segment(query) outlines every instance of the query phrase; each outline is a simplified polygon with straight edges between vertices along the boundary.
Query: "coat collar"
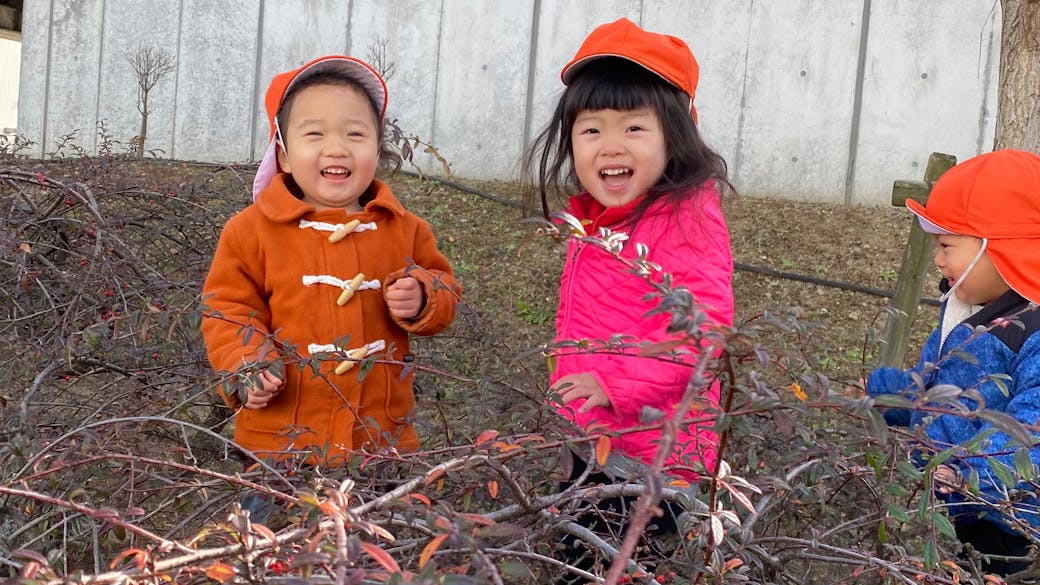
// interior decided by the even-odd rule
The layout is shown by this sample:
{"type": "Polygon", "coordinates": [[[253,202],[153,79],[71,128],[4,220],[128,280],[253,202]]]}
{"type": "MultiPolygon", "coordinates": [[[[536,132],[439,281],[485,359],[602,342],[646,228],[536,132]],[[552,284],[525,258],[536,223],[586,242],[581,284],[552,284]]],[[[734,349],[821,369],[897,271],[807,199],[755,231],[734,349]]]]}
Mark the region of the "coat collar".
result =
{"type": "MultiPolygon", "coordinates": [[[[337,212],[339,210],[320,211],[298,199],[291,193],[286,183],[287,174],[279,173],[257,197],[256,204],[263,215],[272,221],[282,223],[296,221],[307,216],[337,212]]],[[[396,198],[387,184],[377,179],[372,182],[362,199],[367,201],[364,206],[363,214],[379,215],[381,211],[396,215],[403,215],[405,211],[404,207],[396,198]]]]}

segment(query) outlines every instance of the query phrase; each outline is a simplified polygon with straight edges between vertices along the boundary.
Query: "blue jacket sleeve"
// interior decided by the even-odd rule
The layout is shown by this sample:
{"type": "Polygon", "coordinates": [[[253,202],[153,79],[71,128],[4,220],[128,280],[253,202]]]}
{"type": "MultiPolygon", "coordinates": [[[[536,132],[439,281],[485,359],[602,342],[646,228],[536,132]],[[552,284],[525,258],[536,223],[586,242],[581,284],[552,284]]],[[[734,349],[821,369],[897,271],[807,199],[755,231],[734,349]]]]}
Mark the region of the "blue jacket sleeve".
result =
{"type": "MultiPolygon", "coordinates": [[[[905,372],[896,368],[882,367],[874,370],[870,375],[867,381],[867,391],[869,395],[875,398],[882,395],[901,394],[909,392],[912,382],[910,376],[905,372]]],[[[884,413],[884,418],[889,425],[902,426],[910,426],[910,411],[906,409],[887,409],[884,413]]]]}
{"type": "MultiPolygon", "coordinates": [[[[889,367],[878,368],[871,372],[866,382],[866,392],[874,398],[884,395],[903,395],[910,399],[920,390],[915,383],[911,373],[920,374],[928,361],[934,361],[933,355],[937,353],[940,332],[937,328],[931,334],[925,344],[918,362],[913,368],[905,371],[889,367]]],[[[884,414],[885,419],[888,424],[898,426],[909,426],[911,419],[911,412],[907,409],[887,409],[884,414]]]]}

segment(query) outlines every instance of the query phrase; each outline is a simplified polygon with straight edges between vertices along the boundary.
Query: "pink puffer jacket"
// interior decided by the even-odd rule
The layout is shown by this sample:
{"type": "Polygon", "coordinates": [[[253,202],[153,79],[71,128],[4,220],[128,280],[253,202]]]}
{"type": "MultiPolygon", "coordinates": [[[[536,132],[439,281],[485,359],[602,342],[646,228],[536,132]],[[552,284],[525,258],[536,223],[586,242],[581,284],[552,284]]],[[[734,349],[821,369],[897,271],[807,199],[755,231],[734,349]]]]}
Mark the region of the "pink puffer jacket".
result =
{"type": "MultiPolygon", "coordinates": [[[[732,259],[728,232],[720,207],[720,196],[711,181],[677,206],[660,201],[650,206],[634,227],[614,227],[630,234],[621,255],[628,258],[637,258],[636,243],[644,243],[649,249],[648,260],[662,266],[662,272],[672,274],[673,286],[686,286],[706,312],[712,324],[731,325],[733,320],[732,259]]],[[[556,341],[587,339],[606,340],[616,333],[651,343],[675,338],[666,332],[669,314],[645,315],[658,304],[659,298],[644,298],[655,290],[603,250],[571,240],[561,282],[556,341]]],[[[588,413],[577,413],[583,399],[559,408],[560,413],[584,429],[599,425],[615,432],[639,426],[642,408],[649,406],[670,416],[681,399],[693,370],[694,355],[681,364],[637,355],[637,348],[623,354],[560,352],[551,382],[571,374],[589,372],[606,391],[612,406],[592,408],[588,413]]],[[[688,478],[697,478],[690,468],[699,459],[707,469],[715,468],[717,437],[707,424],[689,425],[688,432],[680,429],[677,445],[668,461],[671,474],[688,478]]],[[[612,440],[612,448],[649,464],[653,461],[661,433],[659,429],[621,434],[612,440]]],[[[571,213],[579,215],[590,206],[587,193],[571,199],[571,213]]],[[[704,390],[700,398],[713,407],[719,403],[719,387],[717,383],[704,390]]],[[[693,419],[702,413],[693,410],[688,416],[693,419]]],[[[695,352],[697,348],[685,347],[685,351],[695,352]]],[[[652,277],[660,282],[660,272],[652,277]]]]}

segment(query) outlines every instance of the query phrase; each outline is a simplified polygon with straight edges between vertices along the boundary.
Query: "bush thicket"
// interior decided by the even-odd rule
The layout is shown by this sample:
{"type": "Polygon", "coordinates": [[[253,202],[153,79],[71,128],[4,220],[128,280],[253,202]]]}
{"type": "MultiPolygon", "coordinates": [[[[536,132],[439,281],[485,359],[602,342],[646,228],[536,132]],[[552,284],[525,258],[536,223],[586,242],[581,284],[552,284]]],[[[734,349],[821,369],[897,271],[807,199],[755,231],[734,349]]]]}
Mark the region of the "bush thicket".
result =
{"type": "MultiPolygon", "coordinates": [[[[938,449],[923,470],[909,462],[912,450],[931,449],[919,432],[886,428],[878,407],[855,383],[860,373],[824,375],[817,326],[769,313],[745,315],[734,329],[703,331],[695,302],[684,289],[660,286],[660,307],[691,343],[710,344],[722,351],[720,360],[689,365],[717,373],[724,386],[721,412],[711,413],[723,440],[720,465],[696,484],[661,479],[659,465],[640,482],[588,485],[557,494],[559,452],[565,446],[609,466],[612,456],[599,436],[577,437],[546,405],[544,346],[517,346],[518,332],[502,316],[512,309],[464,302],[457,323],[443,336],[418,342],[419,427],[424,440],[421,453],[358,453],[346,469],[273,467],[253,461],[228,440],[231,415],[215,395],[219,380],[208,367],[198,331],[201,285],[223,221],[245,205],[252,168],[135,160],[111,152],[34,163],[7,155],[0,160],[0,360],[7,383],[0,388],[0,577],[14,583],[547,583],[565,572],[557,546],[564,533],[576,535],[613,562],[606,582],[807,584],[811,583],[961,583],[980,578],[977,559],[959,560],[952,527],[932,489],[931,472],[954,451],[938,449]],[[572,521],[595,500],[624,493],[641,496],[629,534],[593,534],[572,521]],[[682,509],[680,538],[648,547],[637,538],[665,500],[682,509]],[[237,506],[243,492],[263,492],[280,505],[262,525],[237,506]]],[[[972,417],[986,415],[963,407],[956,391],[924,397],[917,406],[972,417]]],[[[1036,488],[1036,469],[1022,459],[1017,468],[998,470],[1011,483],[1036,488]]],[[[617,351],[640,343],[639,339],[574,340],[589,351],[617,351]]],[[[562,234],[546,223],[539,232],[559,238],[584,237],[592,244],[614,250],[617,236],[562,234]]],[[[541,244],[508,242],[520,275],[541,244]]],[[[474,222],[473,229],[505,233],[513,212],[500,210],[499,219],[474,222]]],[[[472,265],[484,250],[452,248],[452,262],[472,265]]],[[[419,202],[427,184],[399,177],[398,183],[419,202]]],[[[647,412],[646,425],[664,425],[666,447],[675,421],[647,412]]],[[[647,359],[674,359],[670,347],[642,346],[647,359]]],[[[526,321],[543,334],[548,325],[526,301],[526,321]]],[[[999,421],[1013,435],[1032,442],[1029,430],[1011,421],[999,421]]],[[[618,269],[652,274],[653,265],[619,261],[618,269]]]]}

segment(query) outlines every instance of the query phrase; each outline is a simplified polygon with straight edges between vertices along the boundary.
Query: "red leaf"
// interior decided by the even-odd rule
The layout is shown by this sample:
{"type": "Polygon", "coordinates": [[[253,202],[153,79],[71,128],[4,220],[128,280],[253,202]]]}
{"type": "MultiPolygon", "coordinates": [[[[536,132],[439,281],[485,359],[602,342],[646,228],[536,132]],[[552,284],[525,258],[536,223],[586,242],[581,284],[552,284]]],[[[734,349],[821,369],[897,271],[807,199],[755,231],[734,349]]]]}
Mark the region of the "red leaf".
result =
{"type": "Polygon", "coordinates": [[[606,465],[609,454],[610,454],[611,448],[610,437],[603,435],[599,437],[596,443],[595,451],[597,464],[602,467],[606,465]]]}
{"type": "Polygon", "coordinates": [[[433,555],[440,546],[450,535],[448,534],[440,534],[432,539],[423,549],[419,559],[419,568],[423,569],[433,555]]]}
{"type": "Polygon", "coordinates": [[[396,561],[385,551],[372,543],[362,542],[361,545],[362,550],[370,556],[385,569],[392,573],[400,573],[400,568],[396,561]]]}
{"type": "Polygon", "coordinates": [[[485,430],[476,438],[475,444],[480,445],[488,442],[492,440],[498,436],[499,432],[496,430],[485,430]]]}
{"type": "Polygon", "coordinates": [[[208,578],[218,581],[222,583],[229,580],[235,576],[235,572],[234,568],[227,564],[220,562],[216,562],[208,567],[205,573],[208,578]]]}

